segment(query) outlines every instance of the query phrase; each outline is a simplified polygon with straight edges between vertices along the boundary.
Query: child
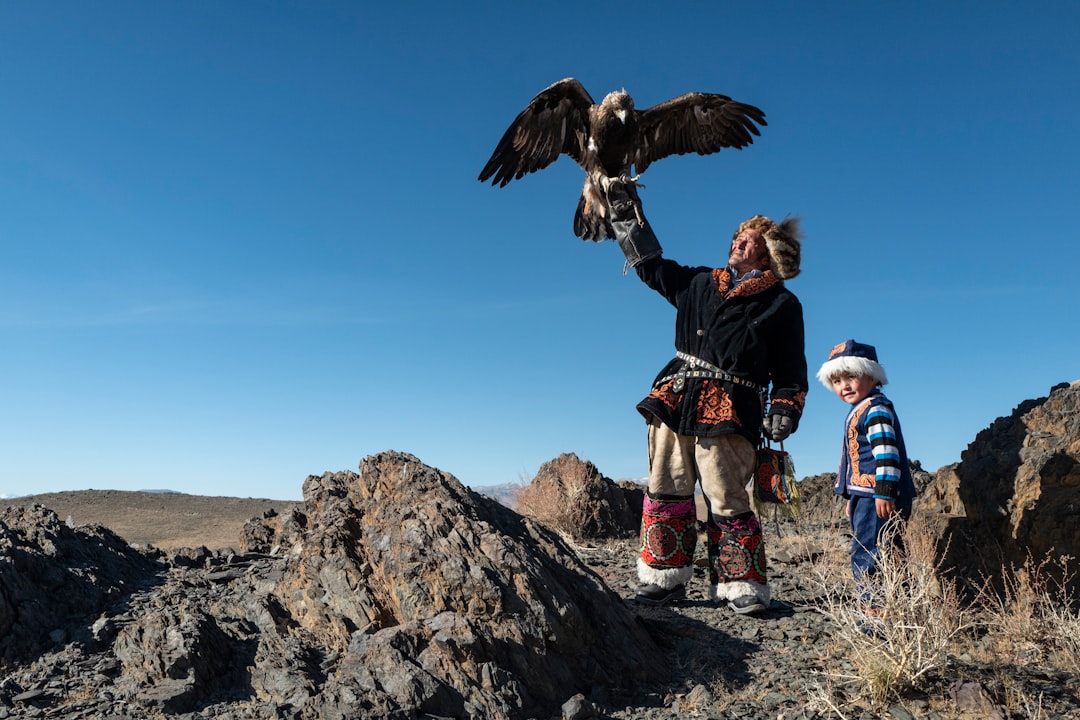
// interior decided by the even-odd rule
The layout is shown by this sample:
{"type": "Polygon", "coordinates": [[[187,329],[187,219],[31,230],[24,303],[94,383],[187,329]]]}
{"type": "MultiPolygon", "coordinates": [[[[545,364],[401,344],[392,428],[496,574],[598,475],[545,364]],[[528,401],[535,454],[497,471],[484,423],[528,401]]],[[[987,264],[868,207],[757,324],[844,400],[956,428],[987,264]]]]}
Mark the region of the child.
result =
{"type": "Polygon", "coordinates": [[[836,493],[848,498],[847,512],[854,534],[851,551],[851,567],[856,580],[874,573],[883,529],[894,514],[906,521],[910,516],[915,490],[899,421],[892,404],[879,388],[887,382],[885,370],[878,362],[875,348],[852,339],[834,347],[817,374],[818,379],[852,407],[846,417],[841,462],[835,488],[836,493]]]}

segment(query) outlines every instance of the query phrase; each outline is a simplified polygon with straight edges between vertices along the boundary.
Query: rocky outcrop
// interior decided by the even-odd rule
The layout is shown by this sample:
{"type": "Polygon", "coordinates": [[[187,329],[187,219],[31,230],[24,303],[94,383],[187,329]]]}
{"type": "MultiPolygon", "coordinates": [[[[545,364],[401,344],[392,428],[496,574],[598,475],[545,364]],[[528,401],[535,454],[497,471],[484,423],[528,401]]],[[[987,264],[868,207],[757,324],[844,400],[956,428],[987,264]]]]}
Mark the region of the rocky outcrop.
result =
{"type": "MultiPolygon", "coordinates": [[[[1000,577],[1002,566],[1022,566],[1027,559],[1080,555],[1080,382],[1055,386],[1047,397],[1025,401],[1008,416],[999,418],[978,434],[962,455],[960,464],[940,469],[935,480],[933,494],[923,506],[945,520],[942,545],[949,567],[968,577],[1000,577]]],[[[1074,597],[1080,588],[1075,577],[1070,582],[1074,597]]]]}
{"type": "Polygon", "coordinates": [[[833,492],[837,473],[833,472],[804,477],[796,483],[799,495],[799,509],[798,518],[800,522],[805,522],[823,524],[835,526],[843,519],[842,499],[833,492]]]}
{"type": "Polygon", "coordinates": [[[632,681],[647,664],[651,645],[620,598],[574,556],[555,533],[493,501],[467,491],[457,480],[406,455],[390,453],[363,460],[359,472],[310,477],[304,484],[305,516],[283,524],[273,541],[291,558],[275,593],[299,629],[342,659],[321,686],[321,706],[339,706],[345,718],[359,697],[373,714],[404,706],[436,714],[475,717],[527,717],[558,706],[577,690],[632,681]],[[614,664],[595,660],[618,657],[614,664]]]}
{"type": "Polygon", "coordinates": [[[11,507],[0,514],[0,662],[11,663],[31,659],[49,646],[74,640],[87,641],[86,628],[72,622],[104,611],[154,579],[163,568],[158,562],[128,546],[124,540],[105,528],[93,527],[77,530],[60,521],[53,512],[40,505],[28,507],[11,507]]]}
{"type": "Polygon", "coordinates": [[[525,718],[551,716],[574,694],[633,687],[661,653],[630,609],[553,531],[463,487],[456,479],[408,455],[390,452],[364,459],[359,470],[307,478],[302,507],[254,520],[245,528],[242,553],[139,553],[100,528],[68,528],[46,509],[4,517],[0,596],[7,631],[2,649],[10,671],[0,686],[0,718],[8,707],[70,718],[120,715],[151,717],[181,713],[229,717],[328,718],[386,717],[525,718]]]}
{"type": "Polygon", "coordinates": [[[581,460],[576,454],[566,453],[542,465],[531,482],[518,493],[516,503],[518,510],[578,541],[599,539],[633,537],[640,529],[643,488],[632,489],[616,483],[602,475],[593,463],[581,460]]]}

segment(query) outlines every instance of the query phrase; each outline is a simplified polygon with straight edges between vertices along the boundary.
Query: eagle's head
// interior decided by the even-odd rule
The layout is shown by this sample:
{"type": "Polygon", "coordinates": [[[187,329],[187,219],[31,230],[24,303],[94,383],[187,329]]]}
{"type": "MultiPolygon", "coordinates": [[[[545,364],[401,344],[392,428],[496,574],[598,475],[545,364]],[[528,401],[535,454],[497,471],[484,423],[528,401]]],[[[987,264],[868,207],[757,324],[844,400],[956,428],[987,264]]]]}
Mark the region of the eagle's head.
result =
{"type": "Polygon", "coordinates": [[[634,111],[634,105],[633,100],[629,94],[624,89],[612,92],[606,95],[601,104],[604,107],[610,110],[621,122],[625,124],[634,111]]]}

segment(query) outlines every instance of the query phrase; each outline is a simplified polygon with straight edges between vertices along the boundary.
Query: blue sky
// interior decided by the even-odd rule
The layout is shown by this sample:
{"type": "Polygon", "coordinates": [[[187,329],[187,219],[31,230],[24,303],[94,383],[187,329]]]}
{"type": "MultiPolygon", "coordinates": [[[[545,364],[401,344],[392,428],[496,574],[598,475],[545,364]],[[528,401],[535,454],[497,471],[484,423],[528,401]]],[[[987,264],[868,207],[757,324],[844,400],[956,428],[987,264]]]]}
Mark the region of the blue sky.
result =
{"type": "MultiPolygon", "coordinates": [[[[409,452],[474,487],[527,480],[559,453],[576,452],[615,480],[646,475],[645,425],[634,407],[673,350],[673,309],[623,269],[617,245],[582,243],[570,230],[583,173],[568,157],[503,189],[480,184],[477,175],[507,125],[536,92],[562,77],[578,77],[595,98],[625,87],[643,108],[691,90],[722,93],[763,108],[769,125],[750,149],[660,160],[644,174],[643,203],[668,257],[693,265],[723,263],[733,228],[749,215],[802,215],[805,230],[803,274],[788,283],[803,303],[811,374],[834,344],[851,337],[877,346],[913,457],[932,470],[956,460],[979,431],[1023,401],[1080,376],[1077,311],[1080,240],[1074,216],[1080,184],[1080,5],[1068,2],[750,3],[625,3],[609,18],[606,4],[238,2],[9,2],[0,4],[0,371],[5,379],[0,416],[0,493],[11,495],[89,488],[168,489],[199,494],[296,499],[306,475],[355,468],[362,457],[389,449],[409,452]]],[[[787,444],[800,475],[836,470],[845,404],[813,381],[800,431],[787,444]]]]}

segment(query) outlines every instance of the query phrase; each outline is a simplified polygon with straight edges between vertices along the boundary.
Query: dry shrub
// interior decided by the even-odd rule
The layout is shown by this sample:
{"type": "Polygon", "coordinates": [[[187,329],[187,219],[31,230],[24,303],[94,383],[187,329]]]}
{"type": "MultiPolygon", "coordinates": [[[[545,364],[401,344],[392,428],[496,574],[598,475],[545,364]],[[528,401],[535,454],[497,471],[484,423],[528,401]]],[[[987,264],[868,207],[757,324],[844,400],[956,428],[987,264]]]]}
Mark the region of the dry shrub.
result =
{"type": "Polygon", "coordinates": [[[518,512],[562,533],[567,534],[571,531],[570,523],[565,512],[565,495],[561,486],[549,485],[535,485],[529,484],[515,491],[515,505],[518,512]]]}
{"type": "Polygon", "coordinates": [[[516,504],[518,512],[534,519],[564,535],[576,539],[580,538],[583,521],[581,509],[586,506],[589,495],[588,487],[590,480],[587,467],[583,465],[563,468],[558,482],[533,482],[516,491],[516,504]]]}
{"type": "Polygon", "coordinates": [[[833,637],[841,644],[851,673],[845,674],[828,670],[817,703],[836,713],[836,689],[850,689],[877,707],[899,697],[906,691],[915,687],[930,673],[946,665],[951,647],[974,627],[974,616],[963,606],[955,582],[941,577],[941,560],[937,551],[937,540],[929,527],[917,517],[902,527],[896,523],[886,532],[903,532],[903,550],[883,542],[875,574],[853,581],[846,551],[841,562],[835,552],[825,554],[815,565],[815,581],[822,587],[819,609],[834,625],[833,637]]]}
{"type": "Polygon", "coordinates": [[[918,515],[904,529],[904,550],[882,551],[876,575],[857,584],[851,576],[848,547],[822,540],[823,553],[815,557],[813,583],[821,588],[817,608],[831,620],[833,641],[822,648],[825,669],[808,691],[808,708],[822,714],[842,718],[861,716],[861,701],[878,708],[903,697],[910,690],[930,691],[952,657],[979,653],[994,671],[1001,705],[1011,716],[1038,719],[1052,716],[1040,691],[1015,676],[1015,668],[1026,666],[1045,672],[1049,667],[1071,677],[1080,674],[1080,606],[1069,590],[1076,577],[1070,569],[1071,556],[1030,560],[1015,571],[1004,570],[994,584],[987,580],[975,603],[966,604],[957,583],[943,574],[936,535],[918,515]],[[989,589],[1004,586],[1004,593],[989,589]],[[867,604],[879,612],[868,612],[867,604]]]}
{"type": "Polygon", "coordinates": [[[1043,693],[1032,694],[1030,686],[1022,682],[1018,681],[1007,672],[1003,672],[996,679],[999,694],[1002,699],[1001,706],[1009,712],[1008,717],[1024,718],[1028,720],[1040,720],[1054,716],[1048,708],[1044,706],[1044,697],[1043,693]]]}
{"type": "Polygon", "coordinates": [[[992,661],[1020,665],[1051,666],[1072,674],[1080,674],[1080,609],[1068,589],[1075,573],[1068,566],[1073,557],[1063,555],[1055,559],[1047,557],[1038,561],[1029,557],[1023,566],[1011,572],[1003,568],[1003,593],[995,594],[985,590],[980,597],[980,605],[984,615],[983,621],[987,632],[983,645],[989,648],[992,661]]]}
{"type": "Polygon", "coordinates": [[[632,505],[633,493],[605,478],[591,462],[582,460],[572,453],[565,453],[541,466],[535,478],[516,494],[517,511],[538,521],[576,542],[602,540],[635,536],[640,529],[641,515],[640,501],[632,505]]]}

